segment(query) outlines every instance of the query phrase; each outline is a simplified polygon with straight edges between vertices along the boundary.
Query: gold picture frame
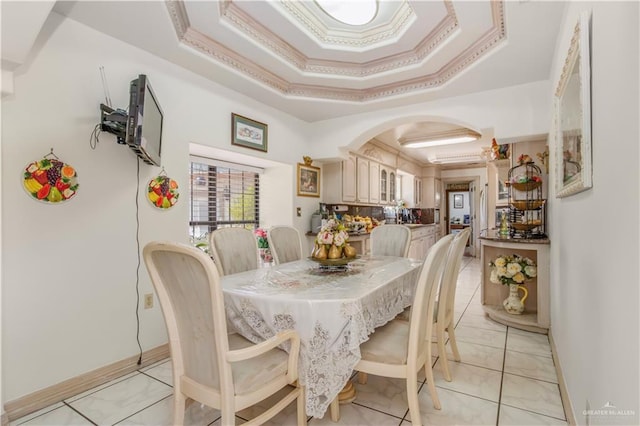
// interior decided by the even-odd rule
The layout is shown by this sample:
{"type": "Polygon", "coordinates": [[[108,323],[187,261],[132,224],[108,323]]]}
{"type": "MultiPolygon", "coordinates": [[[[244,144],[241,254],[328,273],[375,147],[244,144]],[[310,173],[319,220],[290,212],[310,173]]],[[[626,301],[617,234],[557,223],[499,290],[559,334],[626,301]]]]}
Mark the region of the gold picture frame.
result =
{"type": "Polygon", "coordinates": [[[317,167],[300,163],[297,163],[297,196],[320,197],[320,187],[321,169],[317,167]]]}
{"type": "Polygon", "coordinates": [[[237,145],[261,151],[267,152],[268,144],[268,125],[234,113],[232,113],[232,145],[237,145]]]}

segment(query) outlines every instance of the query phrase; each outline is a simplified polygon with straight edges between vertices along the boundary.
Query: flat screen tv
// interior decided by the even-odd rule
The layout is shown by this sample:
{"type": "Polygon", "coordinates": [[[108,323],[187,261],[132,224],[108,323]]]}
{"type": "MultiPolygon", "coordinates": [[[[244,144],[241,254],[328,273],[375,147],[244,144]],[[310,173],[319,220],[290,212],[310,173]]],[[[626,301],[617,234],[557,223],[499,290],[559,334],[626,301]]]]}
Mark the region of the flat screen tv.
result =
{"type": "Polygon", "coordinates": [[[163,113],[156,96],[152,88],[146,75],[141,74],[130,83],[130,97],[126,143],[145,163],[153,165],[159,166],[161,162],[162,134],[163,120],[163,113]]]}

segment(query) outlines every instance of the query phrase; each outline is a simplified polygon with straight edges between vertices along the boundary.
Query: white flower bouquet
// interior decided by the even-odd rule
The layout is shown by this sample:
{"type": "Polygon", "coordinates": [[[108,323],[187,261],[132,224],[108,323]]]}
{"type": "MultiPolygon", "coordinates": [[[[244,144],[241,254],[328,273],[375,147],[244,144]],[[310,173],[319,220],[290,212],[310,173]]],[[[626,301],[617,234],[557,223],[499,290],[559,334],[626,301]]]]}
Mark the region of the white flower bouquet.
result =
{"type": "Polygon", "coordinates": [[[531,259],[514,254],[511,256],[503,255],[499,256],[488,265],[491,267],[490,281],[493,283],[507,285],[512,284],[521,285],[526,281],[537,276],[537,268],[535,262],[531,259]]]}
{"type": "Polygon", "coordinates": [[[329,219],[316,236],[316,243],[331,246],[329,245],[334,245],[338,247],[343,247],[348,240],[349,236],[348,232],[342,223],[334,219],[329,219]]]}

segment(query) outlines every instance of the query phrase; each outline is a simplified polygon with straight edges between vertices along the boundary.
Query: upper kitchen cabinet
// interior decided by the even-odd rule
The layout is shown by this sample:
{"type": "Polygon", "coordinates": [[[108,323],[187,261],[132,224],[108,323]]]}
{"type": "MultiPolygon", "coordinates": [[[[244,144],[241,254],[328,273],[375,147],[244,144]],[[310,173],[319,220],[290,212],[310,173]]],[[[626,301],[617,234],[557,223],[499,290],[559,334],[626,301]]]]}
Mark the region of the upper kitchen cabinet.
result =
{"type": "Polygon", "coordinates": [[[422,206],[423,198],[423,185],[422,180],[419,176],[414,179],[414,207],[416,208],[420,208],[424,206],[422,206]]]}
{"type": "Polygon", "coordinates": [[[353,155],[349,155],[348,158],[340,162],[330,163],[323,165],[323,180],[324,192],[323,199],[325,203],[331,203],[356,202],[357,168],[357,158],[353,155]]]}
{"type": "Polygon", "coordinates": [[[380,200],[380,164],[374,161],[359,157],[357,157],[356,162],[357,169],[356,188],[356,202],[361,203],[377,204],[380,200]]]}
{"type": "Polygon", "coordinates": [[[384,204],[388,203],[388,173],[385,167],[381,167],[380,170],[380,204],[384,204]]]}
{"type": "Polygon", "coordinates": [[[390,171],[388,176],[389,188],[389,204],[395,204],[397,200],[397,177],[395,172],[394,171],[390,171]]]}
{"type": "Polygon", "coordinates": [[[439,209],[441,205],[442,193],[442,182],[440,178],[436,176],[436,170],[431,168],[423,170],[422,186],[423,184],[423,196],[421,208],[434,208],[439,209]]]}
{"type": "Polygon", "coordinates": [[[385,205],[391,205],[395,204],[396,200],[396,174],[395,170],[387,166],[381,165],[380,168],[380,198],[379,203],[385,205]]]}

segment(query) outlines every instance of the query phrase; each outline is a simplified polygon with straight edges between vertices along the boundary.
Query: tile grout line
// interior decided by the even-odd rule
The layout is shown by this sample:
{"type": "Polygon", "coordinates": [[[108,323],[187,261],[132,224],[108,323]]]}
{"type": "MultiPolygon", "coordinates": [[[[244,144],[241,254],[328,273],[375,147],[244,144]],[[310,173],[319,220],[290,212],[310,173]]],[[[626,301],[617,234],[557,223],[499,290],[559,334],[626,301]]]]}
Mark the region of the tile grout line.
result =
{"type": "Polygon", "coordinates": [[[505,372],[504,371],[506,363],[507,342],[509,331],[509,326],[505,333],[505,342],[503,354],[503,358],[500,385],[498,401],[498,407],[496,419],[496,426],[499,426],[499,422],[501,409],[502,405],[502,396],[504,381],[504,376],[505,372]]]}
{"type": "Polygon", "coordinates": [[[64,400],[63,402],[64,406],[66,406],[88,421],[93,425],[97,426],[99,425],[81,412],[65,402],[64,400]]]}

